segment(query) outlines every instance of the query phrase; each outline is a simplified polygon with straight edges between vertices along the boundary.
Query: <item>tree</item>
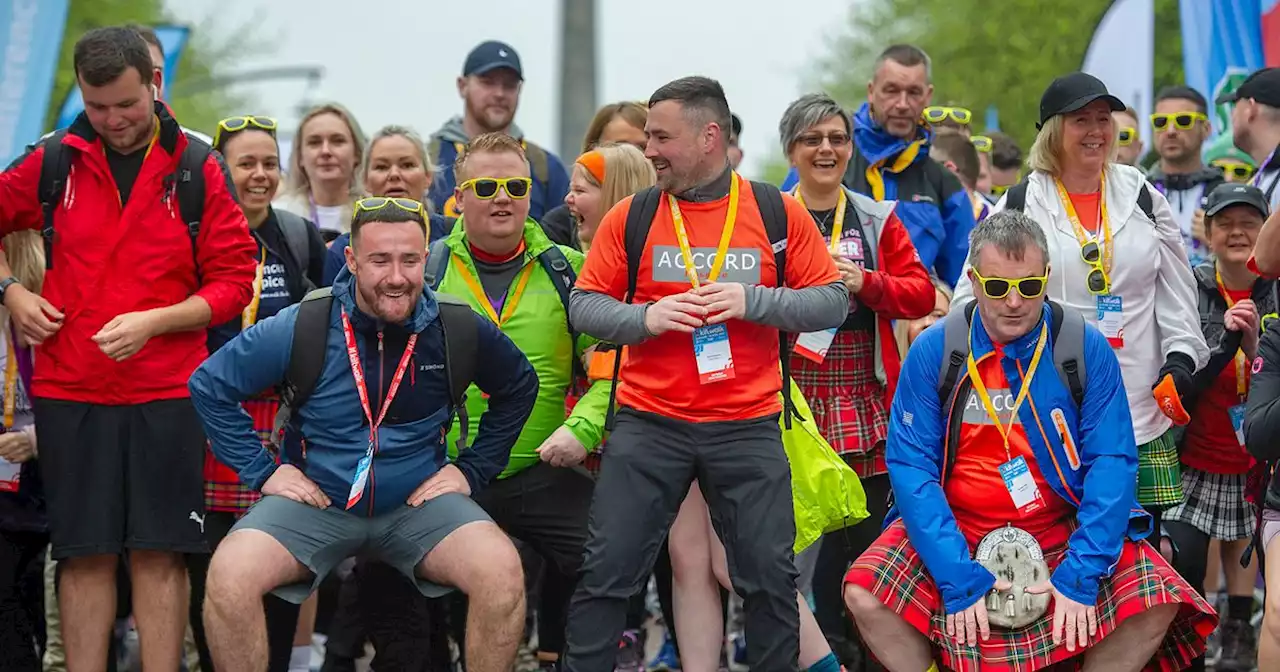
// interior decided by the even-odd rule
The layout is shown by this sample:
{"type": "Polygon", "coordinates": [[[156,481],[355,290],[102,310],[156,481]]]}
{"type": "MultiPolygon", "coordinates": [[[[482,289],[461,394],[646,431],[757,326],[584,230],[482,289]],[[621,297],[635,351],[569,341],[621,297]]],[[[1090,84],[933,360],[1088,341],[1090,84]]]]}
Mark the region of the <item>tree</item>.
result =
{"type": "MultiPolygon", "coordinates": [[[[170,22],[162,0],[71,0],[50,109],[46,116],[46,128],[52,128],[63,102],[76,83],[73,65],[74,44],[83,34],[97,27],[130,23],[153,25],[170,22]]],[[[215,17],[199,23],[201,29],[194,30],[179,63],[179,76],[182,80],[203,79],[218,73],[227,64],[244,57],[246,52],[261,53],[262,47],[248,27],[254,24],[256,17],[249,17],[242,26],[223,34],[236,35],[236,42],[220,41],[217,30],[207,30],[221,23],[215,17]]],[[[168,101],[178,119],[188,127],[212,134],[218,120],[248,108],[249,99],[222,87],[190,95],[181,95],[168,101]]]]}

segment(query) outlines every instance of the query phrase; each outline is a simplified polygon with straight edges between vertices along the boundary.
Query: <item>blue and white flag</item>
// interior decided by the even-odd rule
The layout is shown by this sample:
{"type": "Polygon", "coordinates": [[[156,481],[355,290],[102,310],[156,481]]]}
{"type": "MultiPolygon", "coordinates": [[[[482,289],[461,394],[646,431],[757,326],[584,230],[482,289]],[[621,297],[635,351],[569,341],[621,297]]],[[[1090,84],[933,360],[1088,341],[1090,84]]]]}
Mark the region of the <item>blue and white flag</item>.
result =
{"type": "Polygon", "coordinates": [[[0,0],[0,163],[6,165],[21,154],[26,145],[42,135],[52,88],[61,49],[68,8],[68,0],[0,0]]]}

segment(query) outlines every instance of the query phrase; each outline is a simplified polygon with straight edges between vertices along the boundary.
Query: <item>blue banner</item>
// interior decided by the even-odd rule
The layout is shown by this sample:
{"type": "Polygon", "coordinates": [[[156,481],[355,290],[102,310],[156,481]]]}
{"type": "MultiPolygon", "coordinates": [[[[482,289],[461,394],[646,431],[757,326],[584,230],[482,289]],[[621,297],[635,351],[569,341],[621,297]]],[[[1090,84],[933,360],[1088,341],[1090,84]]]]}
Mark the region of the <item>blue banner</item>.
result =
{"type": "Polygon", "coordinates": [[[60,53],[68,8],[68,0],[0,0],[0,165],[5,165],[21,154],[25,146],[41,136],[60,53]]]}
{"type": "MultiPolygon", "coordinates": [[[[1182,29],[1184,67],[1187,84],[1206,96],[1212,106],[1215,98],[1223,93],[1235,90],[1249,74],[1264,66],[1261,20],[1261,0],[1180,0],[1180,17],[1182,29]]],[[[1219,132],[1230,130],[1230,110],[1228,105],[1214,106],[1211,115],[1215,130],[1219,132]]]]}
{"type": "MultiPolygon", "coordinates": [[[[163,67],[163,88],[167,91],[171,86],[175,78],[180,58],[188,42],[190,30],[187,26],[165,25],[153,27],[165,55],[163,67]]],[[[62,128],[69,126],[83,109],[83,100],[78,86],[73,86],[62,106],[55,127],[62,128]]]]}

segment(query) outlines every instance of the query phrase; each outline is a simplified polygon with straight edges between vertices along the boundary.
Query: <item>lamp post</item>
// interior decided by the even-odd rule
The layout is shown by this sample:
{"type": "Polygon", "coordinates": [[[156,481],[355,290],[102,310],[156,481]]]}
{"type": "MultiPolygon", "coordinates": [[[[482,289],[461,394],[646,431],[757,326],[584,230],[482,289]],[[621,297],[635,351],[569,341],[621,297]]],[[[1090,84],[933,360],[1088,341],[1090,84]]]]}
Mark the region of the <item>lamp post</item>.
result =
{"type": "Polygon", "coordinates": [[[596,0],[561,0],[560,78],[559,97],[559,154],[567,162],[574,161],[581,149],[581,139],[597,108],[596,79],[596,0]]]}

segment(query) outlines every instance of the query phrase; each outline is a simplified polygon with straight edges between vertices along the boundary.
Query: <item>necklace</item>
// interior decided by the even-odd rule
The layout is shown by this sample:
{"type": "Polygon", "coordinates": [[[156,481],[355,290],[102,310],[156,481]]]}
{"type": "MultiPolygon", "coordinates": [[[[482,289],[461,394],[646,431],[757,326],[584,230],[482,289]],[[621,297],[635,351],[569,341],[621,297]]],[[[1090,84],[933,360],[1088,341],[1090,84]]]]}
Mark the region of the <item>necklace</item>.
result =
{"type": "Polygon", "coordinates": [[[827,235],[830,231],[830,224],[836,212],[835,208],[825,211],[810,210],[810,214],[814,219],[823,235],[827,235]]]}

